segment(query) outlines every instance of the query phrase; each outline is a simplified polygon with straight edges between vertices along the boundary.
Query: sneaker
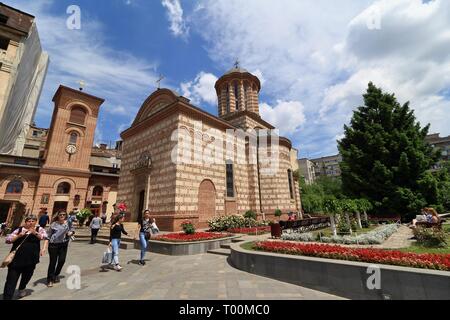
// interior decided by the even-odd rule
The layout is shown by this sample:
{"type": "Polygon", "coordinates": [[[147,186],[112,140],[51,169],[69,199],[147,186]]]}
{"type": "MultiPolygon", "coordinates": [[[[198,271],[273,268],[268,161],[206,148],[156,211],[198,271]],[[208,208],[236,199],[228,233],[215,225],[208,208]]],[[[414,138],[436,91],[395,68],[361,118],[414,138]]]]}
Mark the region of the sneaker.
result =
{"type": "Polygon", "coordinates": [[[49,288],[53,287],[54,283],[51,281],[50,280],[47,284],[48,289],[49,288]]]}
{"type": "Polygon", "coordinates": [[[145,261],[141,260],[141,262],[140,260],[138,264],[140,264],[138,265],[145,266],[146,265],[145,261]]]}
{"type": "Polygon", "coordinates": [[[57,276],[54,281],[54,283],[60,283],[60,278],[61,277],[57,276]]]}
{"type": "Polygon", "coordinates": [[[123,269],[120,265],[116,265],[114,268],[114,270],[119,271],[121,271],[123,269]]]}

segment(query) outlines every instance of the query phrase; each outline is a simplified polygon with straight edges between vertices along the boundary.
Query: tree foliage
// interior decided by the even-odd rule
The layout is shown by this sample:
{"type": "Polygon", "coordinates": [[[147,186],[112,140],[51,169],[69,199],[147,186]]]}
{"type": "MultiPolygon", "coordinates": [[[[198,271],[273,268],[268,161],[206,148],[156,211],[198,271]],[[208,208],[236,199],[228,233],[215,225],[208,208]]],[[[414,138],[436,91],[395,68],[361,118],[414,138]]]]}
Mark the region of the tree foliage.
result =
{"type": "Polygon", "coordinates": [[[376,212],[391,213],[397,213],[406,216],[416,214],[423,207],[430,204],[438,204],[442,195],[439,179],[428,170],[437,162],[439,156],[425,140],[429,130],[429,125],[423,128],[417,121],[408,103],[401,105],[397,102],[395,95],[385,93],[370,82],[367,92],[364,96],[364,106],[359,107],[354,113],[350,125],[345,127],[345,136],[339,143],[339,149],[344,161],[341,164],[343,189],[348,196],[354,198],[366,198],[373,204],[376,212]]]}

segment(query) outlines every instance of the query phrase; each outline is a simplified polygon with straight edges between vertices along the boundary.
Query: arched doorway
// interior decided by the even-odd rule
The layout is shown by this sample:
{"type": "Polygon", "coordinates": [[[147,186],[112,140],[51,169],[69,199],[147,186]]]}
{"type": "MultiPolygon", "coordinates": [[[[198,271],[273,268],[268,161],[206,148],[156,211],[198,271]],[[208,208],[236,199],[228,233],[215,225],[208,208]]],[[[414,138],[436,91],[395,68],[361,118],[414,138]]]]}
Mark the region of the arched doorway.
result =
{"type": "Polygon", "coordinates": [[[200,185],[199,189],[198,198],[198,207],[199,221],[200,227],[206,227],[208,221],[216,216],[216,192],[215,187],[212,181],[208,180],[204,180],[200,185]]]}

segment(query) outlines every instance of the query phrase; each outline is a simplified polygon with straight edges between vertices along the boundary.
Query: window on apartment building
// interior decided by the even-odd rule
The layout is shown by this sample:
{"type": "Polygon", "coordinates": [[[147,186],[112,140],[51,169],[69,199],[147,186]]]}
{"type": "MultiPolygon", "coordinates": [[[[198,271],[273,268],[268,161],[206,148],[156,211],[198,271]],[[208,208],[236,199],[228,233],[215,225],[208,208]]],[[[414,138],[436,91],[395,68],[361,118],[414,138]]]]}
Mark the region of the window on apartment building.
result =
{"type": "Polygon", "coordinates": [[[289,169],[288,172],[288,178],[290,194],[291,199],[294,199],[294,195],[293,180],[292,170],[289,169]]]}
{"type": "Polygon", "coordinates": [[[21,194],[24,186],[23,182],[19,180],[13,180],[7,185],[6,194],[21,194]]]}
{"type": "Polygon", "coordinates": [[[8,21],[9,17],[2,14],[0,14],[0,24],[6,24],[8,21]]]}
{"type": "Polygon", "coordinates": [[[229,162],[227,162],[226,167],[226,173],[227,193],[227,197],[233,197],[235,196],[234,189],[234,170],[233,163],[229,162]]]}
{"type": "Polygon", "coordinates": [[[71,111],[70,120],[68,120],[72,123],[83,125],[85,124],[86,114],[86,112],[83,108],[79,107],[74,107],[71,111]]]}
{"type": "Polygon", "coordinates": [[[5,52],[8,48],[10,40],[7,38],[1,37],[0,35],[0,48],[1,50],[5,50],[5,52]]]}
{"type": "Polygon", "coordinates": [[[33,130],[32,135],[34,137],[38,137],[39,132],[37,130],[33,130]]]}
{"type": "Polygon", "coordinates": [[[29,161],[27,160],[19,159],[15,159],[14,162],[15,164],[24,165],[29,165],[29,161]]]}

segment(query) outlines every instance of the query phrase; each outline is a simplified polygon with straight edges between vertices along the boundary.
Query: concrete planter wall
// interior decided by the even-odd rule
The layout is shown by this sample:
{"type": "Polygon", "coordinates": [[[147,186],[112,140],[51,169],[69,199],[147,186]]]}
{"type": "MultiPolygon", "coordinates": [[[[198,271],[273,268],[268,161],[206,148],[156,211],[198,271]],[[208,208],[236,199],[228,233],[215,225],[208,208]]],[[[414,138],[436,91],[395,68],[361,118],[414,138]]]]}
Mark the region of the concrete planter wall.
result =
{"type": "MultiPolygon", "coordinates": [[[[230,244],[232,240],[241,237],[239,236],[235,236],[226,238],[194,242],[186,243],[180,243],[160,241],[155,241],[153,240],[149,241],[148,251],[151,252],[160,254],[176,256],[191,255],[195,255],[200,254],[207,253],[207,251],[220,248],[222,244],[230,244]]],[[[141,248],[139,242],[135,242],[135,249],[141,248]]]]}
{"type": "Polygon", "coordinates": [[[250,251],[240,248],[241,244],[232,244],[231,249],[231,262],[238,269],[258,275],[275,279],[332,294],[351,299],[378,300],[388,299],[403,300],[426,300],[431,299],[446,300],[450,299],[450,272],[382,265],[378,265],[380,269],[381,288],[372,290],[367,287],[367,282],[374,272],[368,273],[368,269],[371,264],[365,263],[326,259],[278,254],[255,251],[250,251]]]}

